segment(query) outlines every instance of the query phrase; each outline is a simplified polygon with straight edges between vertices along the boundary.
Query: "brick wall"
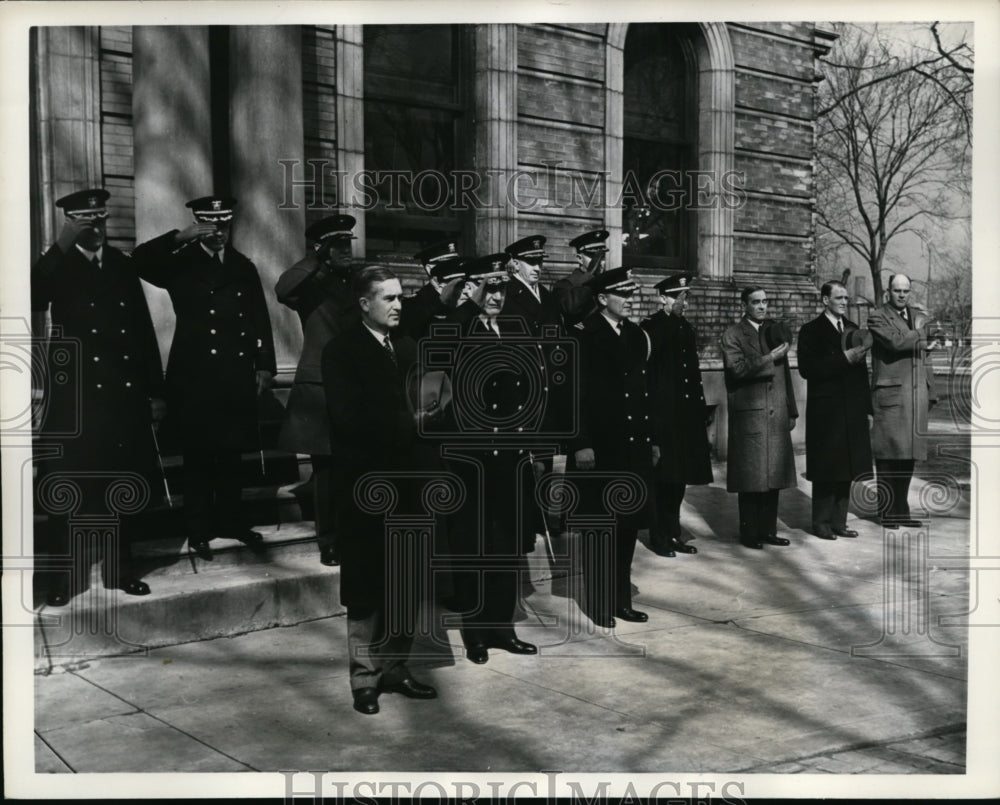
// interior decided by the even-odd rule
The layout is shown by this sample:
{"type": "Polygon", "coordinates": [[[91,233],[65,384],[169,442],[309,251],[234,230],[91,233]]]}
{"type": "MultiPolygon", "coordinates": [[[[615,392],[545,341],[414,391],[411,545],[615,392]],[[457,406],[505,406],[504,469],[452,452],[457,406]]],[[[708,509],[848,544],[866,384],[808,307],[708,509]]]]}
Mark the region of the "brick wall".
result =
{"type": "Polygon", "coordinates": [[[308,160],[317,160],[315,170],[326,172],[326,179],[321,183],[322,190],[313,200],[305,196],[307,224],[331,214],[329,207],[337,205],[336,183],[332,179],[331,173],[337,170],[336,139],[336,52],[334,27],[302,26],[304,155],[308,165],[303,167],[303,178],[309,176],[308,160]]]}
{"type": "Polygon", "coordinates": [[[135,244],[135,211],[132,112],[132,34],[130,26],[102,26],[100,30],[101,144],[103,186],[110,192],[107,237],[110,244],[120,249],[131,250],[135,244]]]}

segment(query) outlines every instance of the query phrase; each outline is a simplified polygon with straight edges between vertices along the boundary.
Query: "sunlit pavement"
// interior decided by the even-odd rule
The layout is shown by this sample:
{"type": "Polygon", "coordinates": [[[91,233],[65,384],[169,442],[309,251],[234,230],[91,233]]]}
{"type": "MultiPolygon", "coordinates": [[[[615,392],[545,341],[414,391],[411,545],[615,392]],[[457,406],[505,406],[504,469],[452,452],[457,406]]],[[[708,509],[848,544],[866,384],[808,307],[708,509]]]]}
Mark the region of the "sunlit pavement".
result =
{"type": "MultiPolygon", "coordinates": [[[[736,539],[736,496],[725,492],[724,468],[717,465],[714,485],[689,489],[681,517],[700,553],[665,559],[638,545],[633,566],[634,606],[649,613],[648,623],[620,623],[612,630],[596,628],[579,613],[574,538],[554,538],[555,571],[541,538],[529,559],[519,636],[540,646],[539,656],[515,656],[492,650],[486,666],[465,660],[457,629],[439,622],[418,640],[411,666],[417,679],[436,685],[440,698],[425,702],[384,693],[375,717],[353,711],[347,676],[345,619],[341,614],[292,626],[150,650],[147,656],[97,659],[35,675],[36,768],[39,772],[322,770],[814,773],[961,774],[965,763],[967,644],[970,539],[968,491],[944,489],[916,480],[910,505],[931,508],[921,531],[886,531],[853,508],[849,524],[860,537],[825,541],[809,535],[809,482],[781,493],[778,531],[793,542],[789,547],[744,548],[736,539]]],[[[857,503],[864,514],[866,490],[858,488],[857,503]]]]}

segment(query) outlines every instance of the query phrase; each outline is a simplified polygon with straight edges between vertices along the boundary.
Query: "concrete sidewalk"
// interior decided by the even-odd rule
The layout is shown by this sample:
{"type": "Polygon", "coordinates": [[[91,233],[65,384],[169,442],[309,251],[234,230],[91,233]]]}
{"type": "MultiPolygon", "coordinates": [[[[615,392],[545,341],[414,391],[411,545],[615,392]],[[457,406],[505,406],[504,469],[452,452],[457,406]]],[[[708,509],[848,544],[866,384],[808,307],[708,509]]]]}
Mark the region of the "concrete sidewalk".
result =
{"type": "MultiPolygon", "coordinates": [[[[383,694],[380,715],[366,717],[352,710],[347,675],[345,619],[341,614],[292,626],[151,650],[146,657],[103,658],[35,678],[36,769],[40,772],[108,772],[316,770],[523,772],[558,769],[564,772],[820,773],[832,772],[963,774],[965,767],[967,629],[938,623],[943,615],[960,622],[969,605],[969,501],[960,494],[930,518],[922,536],[882,531],[873,521],[851,518],[861,537],[828,542],[809,536],[809,485],[782,492],[779,517],[792,546],[744,549],[736,540],[736,498],[725,491],[724,480],[688,491],[681,522],[697,537],[698,555],[662,558],[639,545],[633,567],[636,606],[650,613],[650,622],[600,630],[580,615],[574,596],[578,575],[553,573],[541,547],[532,554],[519,636],[540,645],[540,656],[522,657],[491,650],[489,663],[479,667],[465,660],[457,630],[439,621],[421,640],[413,668],[418,679],[437,685],[440,697],[430,702],[383,694]]],[[[915,482],[911,502],[942,501],[915,482]]]]}

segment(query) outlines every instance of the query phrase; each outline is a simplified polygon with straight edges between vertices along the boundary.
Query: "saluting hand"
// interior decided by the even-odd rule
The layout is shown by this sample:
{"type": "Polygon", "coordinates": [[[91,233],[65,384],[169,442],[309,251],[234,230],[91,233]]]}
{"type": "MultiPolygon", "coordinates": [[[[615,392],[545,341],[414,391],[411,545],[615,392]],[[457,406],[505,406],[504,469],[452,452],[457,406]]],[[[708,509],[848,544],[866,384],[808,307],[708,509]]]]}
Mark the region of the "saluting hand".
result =
{"type": "Polygon", "coordinates": [[[575,452],[575,462],[578,469],[585,470],[592,470],[595,465],[595,456],[592,448],[584,448],[575,452]]]}
{"type": "Polygon", "coordinates": [[[215,234],[216,230],[215,224],[209,223],[193,223],[184,229],[179,231],[175,236],[175,240],[178,244],[200,239],[201,237],[215,234]]]}
{"type": "Polygon", "coordinates": [[[445,305],[452,308],[456,307],[466,281],[465,276],[460,276],[444,284],[440,293],[440,298],[445,305]]]}
{"type": "Polygon", "coordinates": [[[89,224],[83,221],[71,218],[66,218],[55,243],[64,254],[68,254],[74,245],[79,235],[89,227],[89,224]]]}

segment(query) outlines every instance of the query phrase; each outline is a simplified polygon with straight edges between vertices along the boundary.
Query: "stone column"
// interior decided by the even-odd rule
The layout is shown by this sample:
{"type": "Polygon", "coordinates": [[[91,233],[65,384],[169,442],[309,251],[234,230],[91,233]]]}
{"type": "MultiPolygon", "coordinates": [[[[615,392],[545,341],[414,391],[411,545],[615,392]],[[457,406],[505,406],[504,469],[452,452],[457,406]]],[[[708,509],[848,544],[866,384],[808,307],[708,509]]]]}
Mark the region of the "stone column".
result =
{"type": "Polygon", "coordinates": [[[474,28],[474,105],[475,135],[474,166],[484,181],[479,196],[488,203],[478,206],[475,212],[475,246],[477,255],[500,251],[517,237],[516,209],[506,201],[507,183],[517,166],[517,26],[513,24],[479,24],[474,28]]]}
{"type": "MultiPolygon", "coordinates": [[[[133,31],[133,110],[136,243],[142,243],[173,228],[183,228],[193,221],[185,202],[213,191],[209,53],[208,28],[203,26],[134,26],[133,31]]],[[[146,285],[145,290],[164,360],[173,336],[175,321],[171,302],[165,291],[146,285]]]]}
{"type": "Polygon", "coordinates": [[[357,220],[354,232],[357,238],[352,244],[354,257],[364,257],[366,240],[365,211],[352,208],[350,202],[354,178],[365,168],[364,150],[363,27],[359,25],[336,27],[336,81],[337,97],[336,120],[337,142],[336,146],[337,168],[343,178],[338,188],[338,206],[344,213],[353,215],[357,220]]]}
{"type": "Polygon", "coordinates": [[[100,143],[100,90],[99,27],[68,27],[38,27],[33,33],[34,47],[32,68],[36,79],[33,89],[34,125],[38,141],[32,158],[35,164],[33,209],[33,258],[53,243],[62,222],[61,213],[57,214],[53,204],[56,199],[75,190],[103,185],[100,143]]]}
{"type": "Polygon", "coordinates": [[[301,345],[301,328],[296,314],[276,301],[273,287],[279,275],[304,256],[305,206],[281,210],[285,187],[282,160],[295,160],[304,165],[301,28],[297,26],[234,26],[230,32],[230,128],[232,193],[238,200],[232,233],[233,245],[256,263],[271,316],[279,370],[295,370],[301,345]]]}
{"type": "Polygon", "coordinates": [[[699,169],[709,171],[713,179],[712,203],[709,209],[698,212],[698,242],[697,255],[699,276],[720,280],[731,279],[733,271],[733,239],[734,210],[725,204],[726,196],[719,192],[725,177],[734,170],[734,130],[735,80],[734,61],[728,30],[724,23],[701,23],[705,47],[699,49],[698,101],[699,105],[699,169]]]}

